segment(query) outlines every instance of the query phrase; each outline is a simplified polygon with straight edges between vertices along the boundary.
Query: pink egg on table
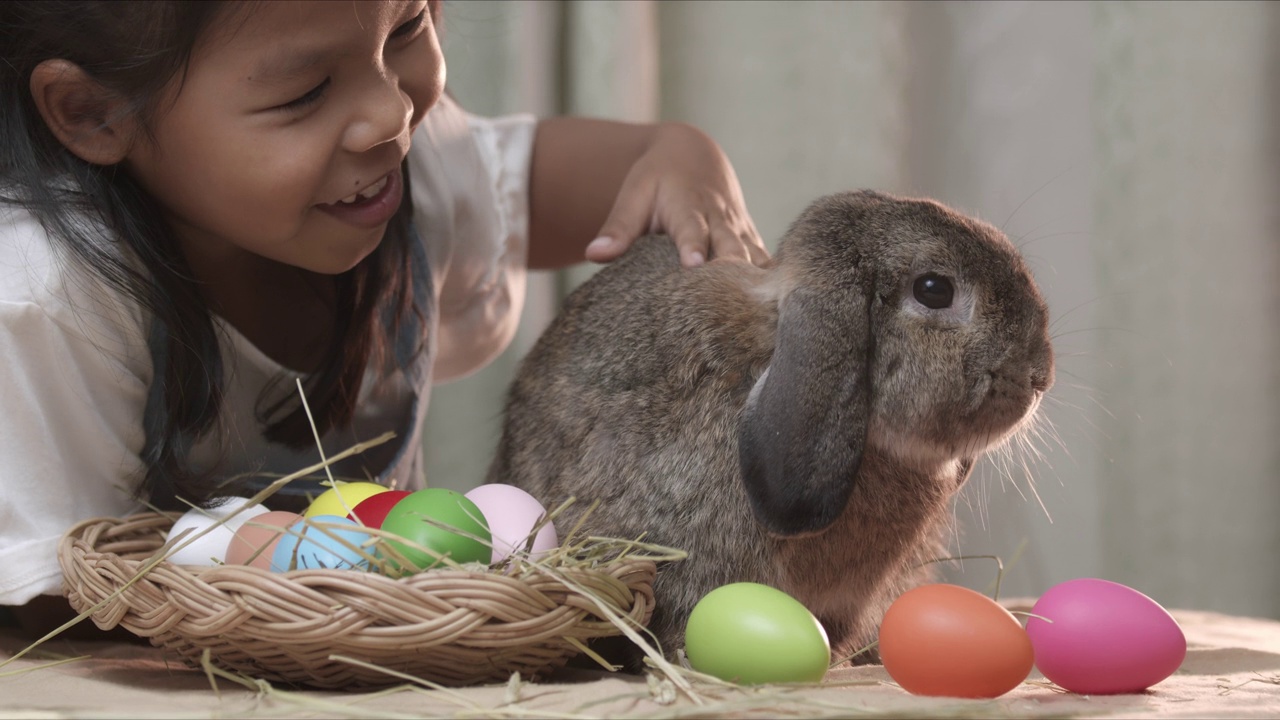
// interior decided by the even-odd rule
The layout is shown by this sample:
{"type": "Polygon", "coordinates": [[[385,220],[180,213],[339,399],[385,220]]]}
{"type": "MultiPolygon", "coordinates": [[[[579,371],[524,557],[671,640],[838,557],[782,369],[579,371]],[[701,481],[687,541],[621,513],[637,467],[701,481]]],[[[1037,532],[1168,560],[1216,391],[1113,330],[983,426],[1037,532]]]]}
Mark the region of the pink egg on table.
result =
{"type": "Polygon", "coordinates": [[[237,529],[228,545],[226,553],[226,565],[247,565],[264,569],[270,569],[270,563],[275,547],[290,525],[303,518],[300,514],[284,511],[272,511],[252,518],[237,529]]]}
{"type": "MultiPolygon", "coordinates": [[[[481,511],[488,523],[492,538],[493,550],[491,564],[500,562],[517,549],[523,548],[533,528],[547,512],[535,498],[524,490],[510,485],[494,483],[478,486],[465,494],[481,511]]],[[[530,553],[531,557],[536,558],[557,547],[559,542],[554,525],[548,521],[534,537],[530,553]]]]}
{"type": "Polygon", "coordinates": [[[1145,594],[1121,584],[1100,579],[1084,578],[1058,584],[1042,595],[1034,606],[1025,628],[1034,648],[1035,665],[1047,679],[1074,693],[1083,694],[1106,694],[1137,693],[1165,679],[1178,669],[1186,655],[1186,639],[1179,625],[1165,609],[1145,594]]]}

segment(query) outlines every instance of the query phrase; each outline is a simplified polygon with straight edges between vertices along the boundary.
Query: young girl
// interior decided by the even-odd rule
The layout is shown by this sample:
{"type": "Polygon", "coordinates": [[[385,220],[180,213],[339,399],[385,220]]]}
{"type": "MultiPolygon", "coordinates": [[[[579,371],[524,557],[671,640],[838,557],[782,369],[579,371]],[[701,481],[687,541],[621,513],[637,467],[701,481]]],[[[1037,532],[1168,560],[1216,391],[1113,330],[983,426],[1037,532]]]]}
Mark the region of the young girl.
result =
{"type": "MultiPolygon", "coordinates": [[[[396,439],[333,467],[340,476],[420,488],[419,432],[431,383],[469,373],[494,357],[510,340],[520,311],[526,267],[553,268],[580,260],[610,261],[650,229],[673,234],[689,267],[715,257],[761,262],[768,256],[745,210],[738,183],[721,150],[702,133],[680,124],[632,125],[575,118],[480,118],[468,115],[444,94],[445,68],[436,36],[439,2],[176,3],[0,2],[0,362],[0,605],[35,607],[61,590],[55,547],[60,535],[81,519],[137,513],[143,500],[176,510],[310,466],[320,459],[294,381],[301,380],[324,447],[329,455],[391,429],[396,439]]],[[[270,499],[272,509],[296,509],[313,486],[297,482],[270,499]]]]}

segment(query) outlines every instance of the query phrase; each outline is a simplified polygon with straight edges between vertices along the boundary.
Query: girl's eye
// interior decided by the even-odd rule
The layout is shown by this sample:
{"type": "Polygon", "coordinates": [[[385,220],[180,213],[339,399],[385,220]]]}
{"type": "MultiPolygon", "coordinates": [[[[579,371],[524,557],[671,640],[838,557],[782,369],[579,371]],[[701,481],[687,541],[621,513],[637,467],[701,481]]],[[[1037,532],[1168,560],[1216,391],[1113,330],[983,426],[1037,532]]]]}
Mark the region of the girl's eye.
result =
{"type": "Polygon", "coordinates": [[[278,106],[277,109],[282,110],[297,110],[313,104],[321,98],[331,82],[327,77],[324,81],[303,95],[293,100],[278,106]]]}
{"type": "Polygon", "coordinates": [[[390,38],[395,39],[410,36],[425,24],[424,23],[426,10],[424,9],[418,13],[415,17],[395,28],[390,34],[390,38]]]}

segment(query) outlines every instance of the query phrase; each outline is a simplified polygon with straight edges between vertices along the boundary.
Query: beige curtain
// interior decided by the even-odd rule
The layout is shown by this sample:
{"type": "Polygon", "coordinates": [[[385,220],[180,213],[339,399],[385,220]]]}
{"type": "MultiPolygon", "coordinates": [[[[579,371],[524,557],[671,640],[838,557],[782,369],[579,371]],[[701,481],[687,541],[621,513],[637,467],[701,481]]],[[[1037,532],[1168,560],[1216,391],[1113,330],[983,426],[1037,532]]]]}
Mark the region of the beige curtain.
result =
{"type": "MultiPolygon", "coordinates": [[[[860,186],[935,197],[1003,227],[1029,258],[1053,311],[1060,375],[1044,414],[1056,431],[1032,443],[1043,457],[1024,451],[986,461],[957,504],[956,553],[1001,555],[1007,565],[1003,593],[1034,595],[1067,578],[1098,576],[1130,584],[1166,604],[1280,618],[1280,322],[1280,3],[976,2],[480,2],[472,0],[446,4],[445,49],[452,93],[475,112],[571,112],[626,120],[679,119],[697,124],[719,140],[735,163],[753,218],[771,244],[809,200],[828,192],[860,186]]],[[[555,311],[559,297],[591,271],[583,269],[533,278],[521,337],[495,364],[470,378],[436,389],[426,439],[431,484],[464,489],[480,482],[497,437],[502,395],[515,363],[555,311]]],[[[989,590],[991,564],[971,561],[947,570],[949,580],[989,590]]]]}

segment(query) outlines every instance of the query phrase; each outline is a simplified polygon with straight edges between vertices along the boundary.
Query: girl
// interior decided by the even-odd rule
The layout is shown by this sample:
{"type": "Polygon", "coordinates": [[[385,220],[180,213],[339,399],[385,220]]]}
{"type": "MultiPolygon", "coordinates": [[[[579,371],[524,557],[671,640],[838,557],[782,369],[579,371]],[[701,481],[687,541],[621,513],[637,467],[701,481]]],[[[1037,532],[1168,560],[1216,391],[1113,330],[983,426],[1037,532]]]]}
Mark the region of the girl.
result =
{"type": "MultiPolygon", "coordinates": [[[[573,118],[488,120],[468,115],[444,94],[445,68],[436,36],[439,2],[135,3],[44,0],[0,3],[0,361],[0,605],[36,607],[61,587],[54,547],[61,534],[83,518],[137,512],[140,498],[169,509],[254,487],[318,461],[312,430],[293,383],[301,378],[324,447],[332,453],[392,429],[396,439],[334,467],[335,474],[420,488],[418,432],[431,384],[472,371],[495,356],[512,337],[522,300],[526,267],[553,268],[580,260],[611,261],[644,231],[673,234],[687,266],[715,257],[763,262],[767,255],[745,210],[736,177],[720,149],[702,133],[679,124],[631,125],[573,118]]],[[[270,500],[273,509],[295,509],[315,487],[295,482],[270,500]]]]}

